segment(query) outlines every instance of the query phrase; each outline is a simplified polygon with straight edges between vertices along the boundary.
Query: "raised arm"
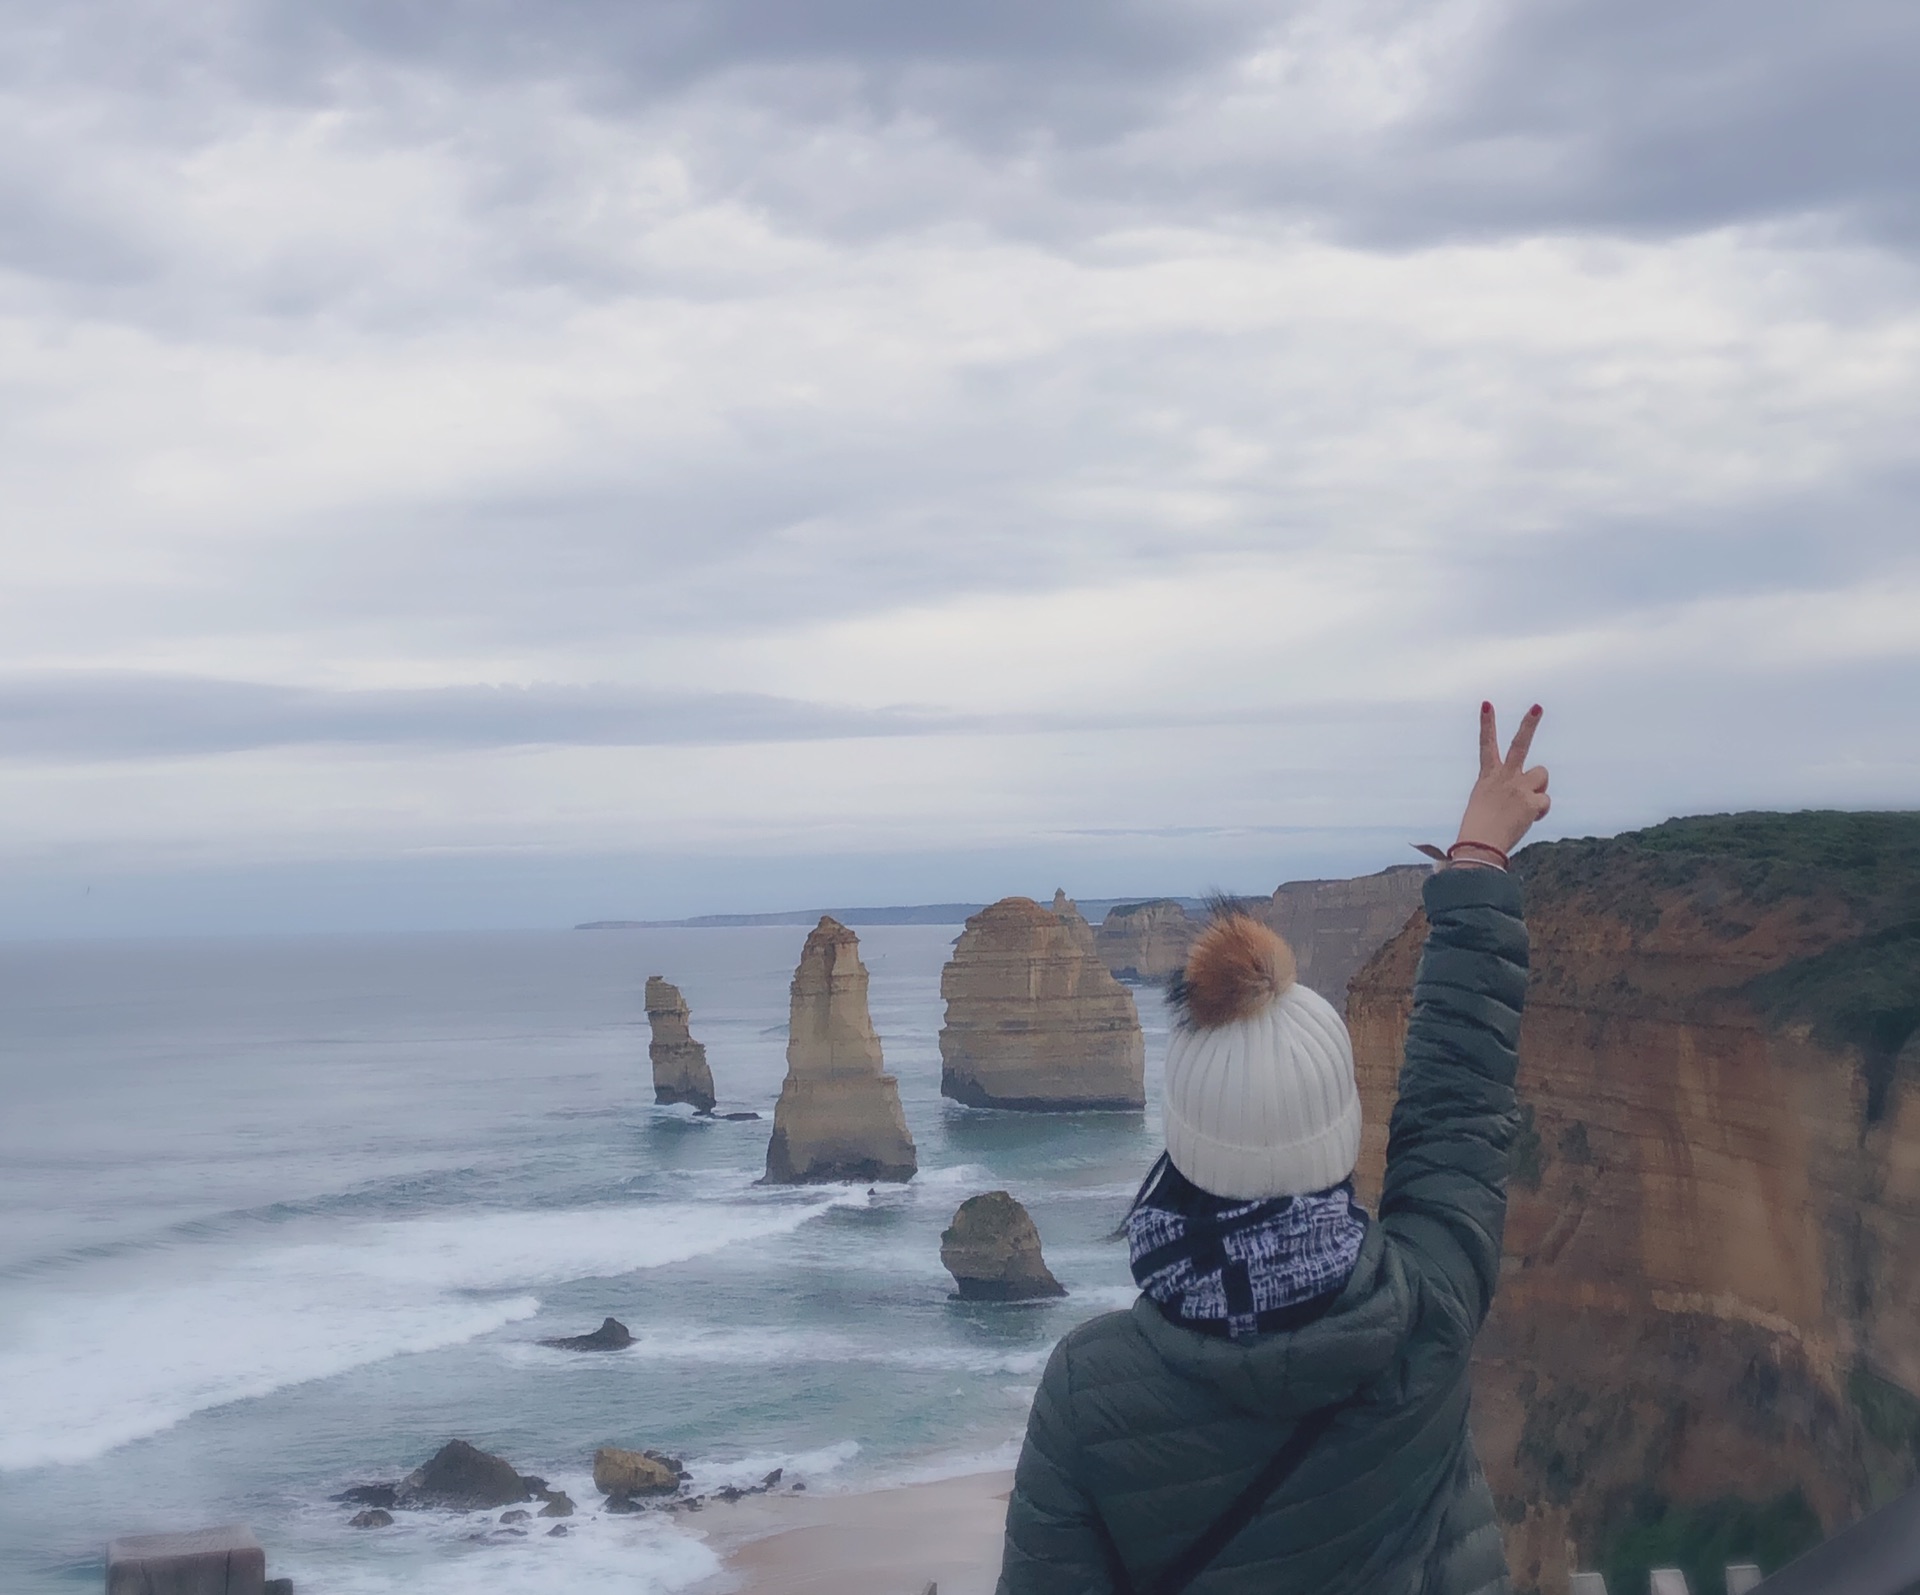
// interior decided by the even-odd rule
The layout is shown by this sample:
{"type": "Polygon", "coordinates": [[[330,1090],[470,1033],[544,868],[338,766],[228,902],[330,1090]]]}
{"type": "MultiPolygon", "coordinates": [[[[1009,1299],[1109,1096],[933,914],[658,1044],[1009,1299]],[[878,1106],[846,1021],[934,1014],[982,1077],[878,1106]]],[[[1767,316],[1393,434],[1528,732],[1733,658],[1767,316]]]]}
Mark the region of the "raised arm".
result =
{"type": "Polygon", "coordinates": [[[1392,1116],[1380,1223],[1401,1241],[1462,1345],[1472,1338],[1490,1307],[1499,1272],[1511,1146],[1519,1118],[1513,1091],[1529,954],[1519,886],[1505,867],[1508,854],[1549,806],[1546,770],[1525,765],[1541,712],[1537,705],[1527,714],[1505,758],[1500,756],[1492,706],[1483,704],[1480,723],[1481,769],[1447,865],[1436,871],[1423,893],[1430,931],[1416,980],[1397,1105],[1392,1116]]]}

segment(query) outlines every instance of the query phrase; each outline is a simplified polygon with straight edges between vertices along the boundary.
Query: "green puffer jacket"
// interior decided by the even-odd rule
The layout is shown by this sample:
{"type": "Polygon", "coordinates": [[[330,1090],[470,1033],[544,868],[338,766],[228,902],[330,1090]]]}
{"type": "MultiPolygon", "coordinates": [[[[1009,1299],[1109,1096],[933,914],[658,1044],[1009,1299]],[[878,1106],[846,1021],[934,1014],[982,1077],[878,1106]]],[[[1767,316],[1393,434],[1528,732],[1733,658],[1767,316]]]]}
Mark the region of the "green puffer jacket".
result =
{"type": "Polygon", "coordinates": [[[1437,871],[1424,888],[1431,931],[1419,970],[1380,1207],[1347,1286],[1326,1314],[1304,1327],[1235,1343],[1171,1324],[1147,1300],[1079,1326],[1055,1348],[1034,1402],[1008,1511],[999,1595],[1108,1595],[1114,1588],[1102,1526],[1140,1593],[1220,1515],[1282,1446],[1302,1415],[1352,1398],[1290,1478],[1190,1588],[1191,1595],[1478,1595],[1510,1588],[1500,1530],[1468,1429],[1470,1350],[1497,1287],[1510,1147],[1517,1125],[1514,1084],[1528,954],[1518,882],[1501,870],[1462,868],[1437,871]]]}

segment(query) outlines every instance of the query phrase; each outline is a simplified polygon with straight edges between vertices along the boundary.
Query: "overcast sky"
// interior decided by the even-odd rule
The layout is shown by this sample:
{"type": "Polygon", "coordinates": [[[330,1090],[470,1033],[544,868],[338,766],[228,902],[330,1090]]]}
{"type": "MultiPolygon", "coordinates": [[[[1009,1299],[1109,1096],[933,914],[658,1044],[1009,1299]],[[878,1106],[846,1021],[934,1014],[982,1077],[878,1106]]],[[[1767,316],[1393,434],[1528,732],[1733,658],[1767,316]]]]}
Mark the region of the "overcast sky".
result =
{"type": "Polygon", "coordinates": [[[353,0],[10,0],[0,29],[0,934],[521,924],[821,904],[1242,889],[1409,860],[1408,840],[1448,839],[1470,774],[1476,704],[1544,702],[1556,834],[1601,833],[1683,812],[1759,806],[1920,806],[1920,202],[1920,11],[1907,0],[1343,0],[1330,4],[1033,0],[353,0]]]}

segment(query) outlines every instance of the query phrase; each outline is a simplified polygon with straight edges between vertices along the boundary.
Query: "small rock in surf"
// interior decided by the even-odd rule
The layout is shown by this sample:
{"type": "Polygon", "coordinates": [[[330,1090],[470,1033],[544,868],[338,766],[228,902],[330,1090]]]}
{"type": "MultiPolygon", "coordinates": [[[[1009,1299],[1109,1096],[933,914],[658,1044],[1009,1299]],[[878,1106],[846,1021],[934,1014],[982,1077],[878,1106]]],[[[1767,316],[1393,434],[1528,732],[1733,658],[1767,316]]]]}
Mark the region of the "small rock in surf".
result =
{"type": "Polygon", "coordinates": [[[543,1339],[538,1343],[545,1347],[583,1352],[626,1349],[632,1345],[633,1338],[626,1326],[614,1318],[608,1316],[598,1330],[588,1334],[571,1337],[543,1339]]]}

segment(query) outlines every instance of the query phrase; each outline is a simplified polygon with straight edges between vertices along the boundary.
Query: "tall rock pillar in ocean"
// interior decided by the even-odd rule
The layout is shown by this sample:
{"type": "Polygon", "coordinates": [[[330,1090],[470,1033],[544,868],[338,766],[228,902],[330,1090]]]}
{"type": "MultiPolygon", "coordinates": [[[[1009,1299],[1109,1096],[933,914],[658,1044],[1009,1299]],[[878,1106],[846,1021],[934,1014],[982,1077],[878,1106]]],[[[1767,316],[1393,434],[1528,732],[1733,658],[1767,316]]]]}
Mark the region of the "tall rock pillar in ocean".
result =
{"type": "Polygon", "coordinates": [[[1005,898],[970,918],[941,977],[947,1015],[940,1037],[943,1094],[968,1105],[1031,1111],[1144,1108],[1144,1044],[1133,997],[1108,971],[1094,950],[1094,935],[1062,894],[1052,912],[1026,897],[1005,898]]]}
{"type": "Polygon", "coordinates": [[[704,1046],[690,1036],[688,1006],[677,988],[660,976],[649,976],[645,992],[645,1005],[650,1027],[649,1052],[657,1104],[690,1104],[703,1113],[710,1113],[715,1105],[714,1085],[704,1046]]]}
{"type": "Polygon", "coordinates": [[[768,1149],[765,1180],[769,1185],[910,1180],[917,1170],[917,1152],[905,1121],[896,1080],[884,1072],[881,1044],[870,1020],[867,971],[859,958],[857,937],[850,929],[824,915],[807,939],[792,983],[786,1076],[776,1108],[774,1129],[768,1149]]]}

